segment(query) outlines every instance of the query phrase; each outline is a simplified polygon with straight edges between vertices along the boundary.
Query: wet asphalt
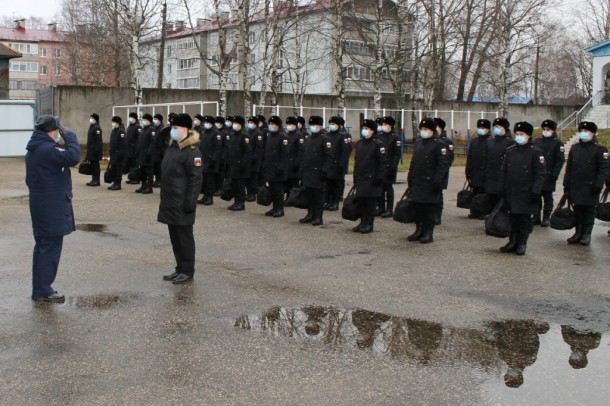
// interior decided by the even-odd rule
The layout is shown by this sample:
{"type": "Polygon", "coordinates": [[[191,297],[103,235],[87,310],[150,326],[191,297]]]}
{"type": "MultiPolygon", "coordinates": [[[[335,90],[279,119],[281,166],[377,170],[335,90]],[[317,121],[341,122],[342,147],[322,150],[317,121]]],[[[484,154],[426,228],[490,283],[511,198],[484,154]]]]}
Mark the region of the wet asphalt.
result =
{"type": "MultiPolygon", "coordinates": [[[[456,195],[464,181],[463,168],[453,167],[442,226],[435,229],[435,243],[426,245],[406,241],[414,226],[377,218],[373,235],[351,233],[354,223],[342,220],[339,212],[325,213],[323,227],[298,224],[305,211],[289,207],[284,218],[274,219],[262,215],[268,209],[250,202],[245,212],[229,212],[228,203],[216,198],[213,207],[198,206],[196,227],[197,269],[194,283],[178,287],[162,280],[163,275],[173,272],[174,262],[166,226],[156,222],[159,194],[140,195],[133,192],[137,186],[124,184],[121,192],[84,186],[89,179],[73,170],[74,208],[78,230],[66,238],[55,288],[68,299],[60,305],[34,303],[30,300],[32,237],[22,159],[0,159],[0,405],[123,405],[130,404],[274,405],[278,404],[387,405],[424,404],[607,405],[610,392],[610,240],[607,223],[596,223],[591,247],[566,245],[565,239],[572,233],[536,227],[524,257],[498,252],[505,240],[485,236],[482,221],[466,219],[467,211],[455,207],[456,195]]],[[[398,199],[404,190],[404,184],[395,186],[398,199]]]]}

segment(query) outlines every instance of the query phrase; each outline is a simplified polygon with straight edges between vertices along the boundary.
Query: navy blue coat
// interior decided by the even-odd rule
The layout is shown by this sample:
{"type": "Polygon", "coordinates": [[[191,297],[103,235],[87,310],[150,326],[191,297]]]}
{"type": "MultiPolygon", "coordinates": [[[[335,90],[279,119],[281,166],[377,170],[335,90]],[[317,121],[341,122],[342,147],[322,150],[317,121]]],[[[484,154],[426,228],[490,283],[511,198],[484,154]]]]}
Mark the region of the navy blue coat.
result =
{"type": "Polygon", "coordinates": [[[35,130],[28,144],[25,158],[26,166],[26,184],[29,189],[29,203],[34,237],[55,237],[67,235],[75,230],[75,226],[72,205],[72,188],[70,168],[78,163],[80,159],[81,149],[75,134],[70,132],[64,133],[65,148],[60,148],[47,133],[35,130]]]}

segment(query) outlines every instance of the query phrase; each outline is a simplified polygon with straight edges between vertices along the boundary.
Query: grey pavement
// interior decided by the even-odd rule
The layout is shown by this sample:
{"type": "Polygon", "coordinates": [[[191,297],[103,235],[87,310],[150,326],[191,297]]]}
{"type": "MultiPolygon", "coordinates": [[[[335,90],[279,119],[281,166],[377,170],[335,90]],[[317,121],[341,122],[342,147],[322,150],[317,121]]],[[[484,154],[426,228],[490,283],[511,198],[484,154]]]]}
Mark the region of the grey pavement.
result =
{"type": "MultiPolygon", "coordinates": [[[[262,215],[268,209],[250,202],[245,212],[229,212],[228,203],[216,198],[213,207],[198,206],[195,236],[197,243],[197,272],[193,284],[175,287],[160,278],[173,270],[174,262],[166,226],[157,223],[158,189],[151,195],[136,195],[132,184],[117,192],[84,186],[89,179],[73,169],[74,211],[79,230],[66,238],[55,288],[68,298],[64,305],[35,304],[30,301],[32,239],[22,159],[0,159],[0,405],[141,405],[274,405],[278,404],[387,405],[423,404],[606,405],[610,394],[610,240],[607,223],[596,223],[591,247],[566,245],[565,239],[572,233],[536,227],[524,257],[498,252],[505,240],[485,236],[482,221],[467,219],[467,211],[455,207],[456,195],[464,183],[463,168],[453,167],[442,225],[435,230],[435,243],[426,245],[406,241],[414,226],[377,218],[373,235],[351,233],[354,223],[340,219],[340,212],[325,213],[323,228],[297,223],[305,211],[289,207],[284,218],[274,219],[262,215]],[[586,368],[574,369],[568,362],[571,352],[588,352],[586,368]],[[523,369],[523,383],[516,389],[505,384],[504,374],[523,369]]],[[[397,200],[405,189],[405,184],[396,185],[397,200]]]]}

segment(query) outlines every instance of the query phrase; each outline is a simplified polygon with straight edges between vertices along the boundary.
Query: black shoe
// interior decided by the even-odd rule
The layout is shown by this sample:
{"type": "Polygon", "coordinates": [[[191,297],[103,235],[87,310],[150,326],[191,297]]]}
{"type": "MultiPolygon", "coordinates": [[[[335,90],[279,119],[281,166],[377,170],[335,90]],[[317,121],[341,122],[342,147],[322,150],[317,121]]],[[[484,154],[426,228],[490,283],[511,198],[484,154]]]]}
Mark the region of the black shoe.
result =
{"type": "Polygon", "coordinates": [[[538,214],[534,214],[533,217],[532,224],[535,225],[541,225],[541,217],[540,213],[536,213],[538,214]]]}
{"type": "Polygon", "coordinates": [[[316,226],[324,225],[323,224],[323,210],[319,209],[321,210],[314,210],[314,216],[313,214],[311,225],[316,226]]]}
{"type": "Polygon", "coordinates": [[[276,209],[272,215],[272,217],[276,218],[283,217],[284,215],[284,210],[282,209],[276,209]]]}
{"type": "Polygon", "coordinates": [[[145,188],[145,187],[143,184],[141,187],[135,190],[135,193],[142,193],[142,192],[145,188]]]}
{"type": "Polygon", "coordinates": [[[230,210],[235,211],[241,211],[245,210],[245,204],[241,203],[240,204],[236,204],[231,207],[230,210]]]}
{"type": "Polygon", "coordinates": [[[233,209],[236,205],[238,203],[234,203],[227,207],[228,210],[233,210],[233,209]]]}
{"type": "Polygon", "coordinates": [[[328,210],[330,206],[330,203],[325,203],[323,207],[323,210],[328,210]]]}
{"type": "Polygon", "coordinates": [[[273,208],[264,213],[265,216],[269,216],[269,217],[273,215],[275,213],[276,209],[273,208]]]}
{"type": "Polygon", "coordinates": [[[121,190],[121,185],[119,184],[114,183],[113,185],[112,183],[112,185],[108,187],[108,190],[116,191],[117,190],[121,190]]]}
{"type": "Polygon", "coordinates": [[[209,196],[205,198],[204,197],[204,201],[203,204],[207,206],[212,205],[213,205],[213,198],[209,196]]]}
{"type": "Polygon", "coordinates": [[[173,273],[169,275],[164,275],[163,278],[164,281],[173,281],[176,277],[180,275],[182,273],[176,272],[173,273]]]}
{"type": "Polygon", "coordinates": [[[187,274],[181,273],[179,275],[175,277],[172,281],[173,284],[182,284],[187,283],[193,281],[194,277],[195,276],[187,274]]]}
{"type": "Polygon", "coordinates": [[[139,181],[135,181],[129,180],[125,182],[127,183],[125,184],[140,184],[140,182],[139,181]]]}
{"type": "Polygon", "coordinates": [[[217,197],[221,196],[221,191],[216,191],[213,195],[217,197]]]}
{"type": "Polygon", "coordinates": [[[372,233],[373,231],[373,225],[369,224],[366,224],[362,226],[359,231],[361,234],[365,234],[372,233]]]}
{"type": "Polygon", "coordinates": [[[435,221],[435,225],[441,225],[442,223],[441,216],[436,216],[435,221]]]}
{"type": "Polygon", "coordinates": [[[422,232],[421,236],[419,240],[420,243],[425,244],[431,243],[434,241],[433,237],[433,233],[434,225],[422,225],[422,232]]]}
{"type": "Polygon", "coordinates": [[[157,180],[157,181],[154,182],[152,186],[154,188],[160,188],[161,186],[161,182],[157,180]]]}
{"type": "Polygon", "coordinates": [[[256,195],[247,195],[245,199],[246,202],[255,202],[256,200],[256,195]]]}
{"type": "Polygon", "coordinates": [[[337,211],[338,209],[338,203],[333,203],[329,205],[327,209],[329,211],[337,211]]]}
{"type": "Polygon", "coordinates": [[[515,253],[520,256],[525,255],[526,251],[526,245],[522,244],[520,244],[516,246],[515,253]]]}
{"type": "Polygon", "coordinates": [[[93,181],[86,183],[87,186],[91,186],[95,187],[96,186],[100,186],[100,182],[98,181],[93,181]]]}
{"type": "Polygon", "coordinates": [[[356,232],[360,232],[360,231],[363,226],[364,225],[362,219],[359,224],[351,229],[353,230],[351,231],[356,232]]]}
{"type": "Polygon", "coordinates": [[[153,188],[149,186],[145,187],[147,188],[142,189],[141,194],[152,194],[153,192],[153,188]]]}
{"type": "Polygon", "coordinates": [[[375,217],[380,217],[383,213],[385,210],[382,208],[378,209],[375,213],[375,217]]]}
{"type": "Polygon", "coordinates": [[[387,210],[382,213],[381,213],[380,217],[383,218],[392,218],[393,216],[393,211],[391,210],[387,210]]]}
{"type": "Polygon", "coordinates": [[[550,218],[551,212],[549,211],[544,211],[543,216],[541,223],[541,226],[544,227],[548,227],[550,224],[550,218]]]}
{"type": "Polygon", "coordinates": [[[574,244],[578,243],[581,239],[583,235],[583,227],[581,224],[577,224],[576,227],[575,234],[571,237],[567,239],[568,244],[574,244]]]}
{"type": "Polygon", "coordinates": [[[313,218],[313,212],[310,210],[308,210],[306,217],[303,218],[298,221],[301,223],[308,223],[312,222],[313,218]]]}
{"type": "Polygon", "coordinates": [[[56,292],[54,292],[54,293],[46,297],[42,297],[32,296],[31,298],[33,301],[57,303],[64,303],[65,301],[65,296],[61,295],[56,292]]]}
{"type": "Polygon", "coordinates": [[[583,229],[583,233],[581,238],[579,242],[580,245],[589,246],[591,242],[591,237],[593,226],[594,225],[585,225],[583,229]]]}
{"type": "Polygon", "coordinates": [[[419,241],[422,235],[422,227],[420,224],[416,224],[416,228],[415,232],[411,235],[407,237],[407,240],[412,242],[415,241],[419,241]]]}

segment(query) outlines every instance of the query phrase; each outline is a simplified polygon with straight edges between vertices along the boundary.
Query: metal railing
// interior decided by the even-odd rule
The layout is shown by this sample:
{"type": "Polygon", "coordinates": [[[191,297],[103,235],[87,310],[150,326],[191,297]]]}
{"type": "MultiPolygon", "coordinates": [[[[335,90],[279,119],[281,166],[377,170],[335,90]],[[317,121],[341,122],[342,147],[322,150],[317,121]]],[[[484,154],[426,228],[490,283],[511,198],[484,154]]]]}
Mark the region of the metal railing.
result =
{"type": "Polygon", "coordinates": [[[126,116],[132,111],[139,109],[137,108],[143,109],[152,110],[151,114],[153,115],[157,113],[156,109],[165,109],[166,117],[174,108],[181,107],[181,113],[187,113],[187,106],[194,106],[194,107],[200,115],[212,115],[219,116],[219,102],[215,101],[192,101],[190,102],[164,103],[137,105],[112,106],[113,116],[115,115],[115,111],[119,109],[126,109],[126,116]],[[206,114],[206,107],[212,105],[212,109],[208,110],[206,114]]]}

